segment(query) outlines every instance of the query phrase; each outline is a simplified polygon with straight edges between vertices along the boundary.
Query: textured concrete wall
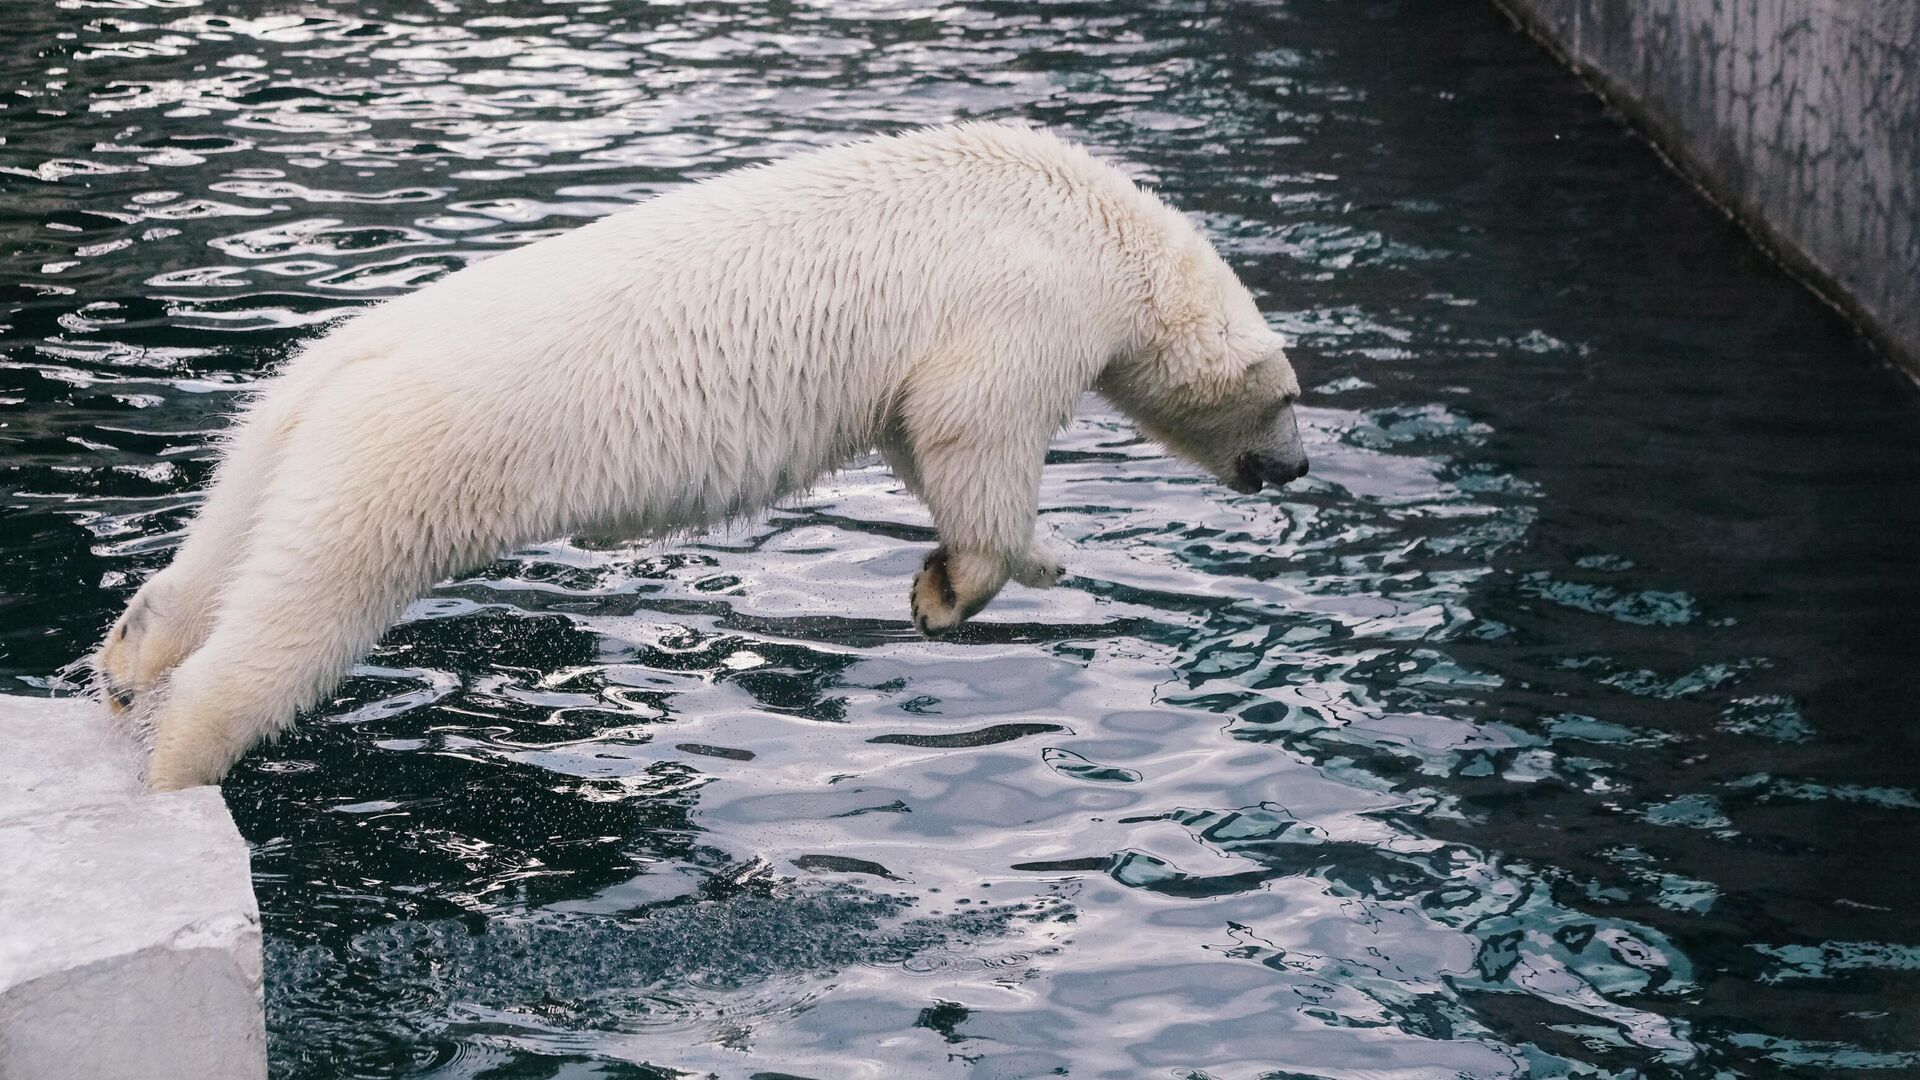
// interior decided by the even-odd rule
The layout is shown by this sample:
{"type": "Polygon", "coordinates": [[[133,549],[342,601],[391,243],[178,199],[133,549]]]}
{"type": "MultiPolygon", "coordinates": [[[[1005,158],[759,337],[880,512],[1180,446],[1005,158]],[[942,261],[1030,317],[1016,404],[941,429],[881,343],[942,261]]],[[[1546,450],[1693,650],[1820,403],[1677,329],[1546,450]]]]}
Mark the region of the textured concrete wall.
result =
{"type": "Polygon", "coordinates": [[[1920,0],[1496,0],[1514,16],[1565,55],[1707,189],[1729,206],[1786,260],[1857,319],[1909,371],[1920,373],[1920,0]]]}

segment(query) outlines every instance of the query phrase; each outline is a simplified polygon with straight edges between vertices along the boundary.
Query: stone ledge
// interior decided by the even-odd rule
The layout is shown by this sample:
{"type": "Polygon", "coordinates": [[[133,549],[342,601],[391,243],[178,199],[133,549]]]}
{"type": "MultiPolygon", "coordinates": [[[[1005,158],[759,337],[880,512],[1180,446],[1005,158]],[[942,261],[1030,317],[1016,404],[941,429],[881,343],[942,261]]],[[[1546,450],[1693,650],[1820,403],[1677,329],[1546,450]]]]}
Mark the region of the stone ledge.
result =
{"type": "Polygon", "coordinates": [[[0,736],[9,750],[0,761],[0,1076],[87,1080],[181,1077],[258,1080],[265,1074],[259,916],[251,889],[248,852],[216,788],[206,787],[159,795],[146,794],[138,779],[138,755],[123,731],[93,701],[0,696],[0,736]]]}

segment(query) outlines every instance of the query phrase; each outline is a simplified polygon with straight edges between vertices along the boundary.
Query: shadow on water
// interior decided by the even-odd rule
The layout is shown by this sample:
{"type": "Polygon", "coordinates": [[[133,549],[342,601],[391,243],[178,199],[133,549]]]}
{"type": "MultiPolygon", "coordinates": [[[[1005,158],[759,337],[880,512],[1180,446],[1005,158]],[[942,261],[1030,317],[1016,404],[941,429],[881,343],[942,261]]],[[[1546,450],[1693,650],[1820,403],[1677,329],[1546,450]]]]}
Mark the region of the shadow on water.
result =
{"type": "Polygon", "coordinates": [[[932,535],[924,512],[871,462],[751,525],[672,548],[566,541],[522,551],[434,590],[298,733],[246,760],[227,789],[252,849],[268,937],[269,1029],[276,1077],[784,1077],[1812,1076],[1920,1073],[1920,941],[1908,885],[1920,872],[1913,710],[1920,419],[1914,394],[1478,0],[1232,4],[845,3],[201,5],[192,0],[78,0],[11,11],[0,171],[0,458],[9,526],[0,542],[0,676],[46,689],[177,541],[225,410],[279,358],[341,314],[686,181],[861,133],[979,115],[1045,121],[1117,155],[1207,227],[1297,347],[1315,473],[1280,496],[1234,497],[1144,444],[1094,401],[1054,448],[1045,519],[1075,551],[1063,589],[1011,593],[954,641],[919,642],[906,625],[905,585],[932,535]]]}

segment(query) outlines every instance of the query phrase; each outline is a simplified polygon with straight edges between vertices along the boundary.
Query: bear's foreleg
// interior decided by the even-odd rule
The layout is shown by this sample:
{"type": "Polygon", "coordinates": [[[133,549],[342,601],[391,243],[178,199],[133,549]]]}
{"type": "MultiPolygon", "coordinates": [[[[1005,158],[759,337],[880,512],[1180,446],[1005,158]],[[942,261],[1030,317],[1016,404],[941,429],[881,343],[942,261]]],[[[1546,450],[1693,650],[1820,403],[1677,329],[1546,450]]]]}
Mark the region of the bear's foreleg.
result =
{"type": "MultiPolygon", "coordinates": [[[[1037,589],[1049,588],[1059,583],[1065,573],[1064,566],[1045,537],[1045,530],[1037,526],[1023,555],[1015,561],[1010,579],[1025,587],[1037,589]]],[[[925,498],[918,465],[903,423],[896,419],[884,432],[879,441],[879,450],[896,477],[908,491],[918,497],[925,498]]]]}
{"type": "Polygon", "coordinates": [[[881,449],[898,477],[927,503],[940,536],[940,545],[927,557],[910,590],[910,609],[916,630],[931,637],[946,633],[985,607],[1011,579],[1035,588],[1056,584],[1064,570],[1036,534],[1039,478],[1048,440],[1072,407],[1049,399],[1062,394],[1034,393],[1001,371],[969,364],[924,367],[903,397],[899,417],[881,440],[881,449]]]}

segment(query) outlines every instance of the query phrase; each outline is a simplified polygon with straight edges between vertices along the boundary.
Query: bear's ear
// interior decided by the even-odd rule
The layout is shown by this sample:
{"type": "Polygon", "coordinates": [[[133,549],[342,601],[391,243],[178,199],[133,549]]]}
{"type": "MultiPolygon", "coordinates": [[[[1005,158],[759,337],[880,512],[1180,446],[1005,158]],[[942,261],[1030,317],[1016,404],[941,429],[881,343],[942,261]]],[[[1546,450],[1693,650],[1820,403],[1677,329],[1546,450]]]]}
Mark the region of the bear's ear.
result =
{"type": "Polygon", "coordinates": [[[1203,331],[1208,317],[1216,312],[1218,304],[1209,303],[1205,294],[1208,277],[1205,271],[1205,254],[1197,244],[1172,244],[1165,256],[1154,261],[1150,270],[1150,305],[1157,320],[1170,337],[1188,336],[1203,331]]]}
{"type": "Polygon", "coordinates": [[[1271,348],[1264,348],[1258,359],[1248,368],[1248,377],[1252,386],[1286,399],[1298,398],[1300,391],[1298,378],[1276,334],[1271,348]]]}

